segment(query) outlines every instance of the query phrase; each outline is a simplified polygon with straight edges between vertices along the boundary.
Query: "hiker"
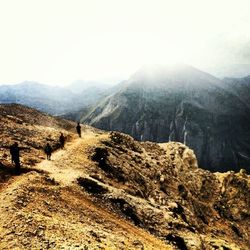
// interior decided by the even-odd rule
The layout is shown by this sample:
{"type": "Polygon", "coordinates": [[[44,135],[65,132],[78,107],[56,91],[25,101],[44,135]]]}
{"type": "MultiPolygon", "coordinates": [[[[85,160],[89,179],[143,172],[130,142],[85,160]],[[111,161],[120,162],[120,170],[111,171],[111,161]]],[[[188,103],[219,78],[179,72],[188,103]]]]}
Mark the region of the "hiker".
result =
{"type": "Polygon", "coordinates": [[[45,152],[47,156],[47,160],[51,160],[52,148],[49,143],[47,143],[44,149],[44,153],[45,152]]]}
{"type": "Polygon", "coordinates": [[[76,128],[77,134],[78,132],[79,137],[81,137],[81,127],[79,122],[78,121],[76,128]]]}
{"type": "Polygon", "coordinates": [[[15,164],[16,172],[19,173],[20,173],[20,147],[19,149],[18,144],[16,141],[14,144],[10,146],[10,152],[12,160],[12,164],[13,163],[15,164]]]}
{"type": "Polygon", "coordinates": [[[65,139],[64,135],[63,134],[62,132],[59,138],[60,145],[61,149],[64,149],[65,139]]]}

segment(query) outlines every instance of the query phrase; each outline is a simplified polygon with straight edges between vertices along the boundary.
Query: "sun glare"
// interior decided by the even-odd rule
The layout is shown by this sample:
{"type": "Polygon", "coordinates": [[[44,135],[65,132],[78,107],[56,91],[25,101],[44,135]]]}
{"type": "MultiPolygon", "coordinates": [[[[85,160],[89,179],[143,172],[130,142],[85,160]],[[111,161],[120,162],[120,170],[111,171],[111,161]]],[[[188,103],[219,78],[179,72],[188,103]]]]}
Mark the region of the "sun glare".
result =
{"type": "Polygon", "coordinates": [[[185,1],[158,0],[154,1],[117,1],[113,0],[101,1],[94,0],[52,1],[13,0],[0,2],[0,26],[1,30],[0,63],[1,73],[0,84],[20,82],[26,80],[34,80],[52,84],[67,84],[77,79],[89,79],[102,80],[114,78],[124,79],[144,64],[173,64],[177,62],[182,62],[204,68],[215,65],[224,65],[232,61],[239,63],[245,63],[250,60],[242,56],[232,57],[238,50],[238,46],[243,46],[249,43],[250,36],[245,27],[249,27],[249,1],[241,0],[236,2],[220,1],[199,1],[195,0],[185,1]],[[229,46],[230,36],[233,32],[233,47],[229,46]]]}

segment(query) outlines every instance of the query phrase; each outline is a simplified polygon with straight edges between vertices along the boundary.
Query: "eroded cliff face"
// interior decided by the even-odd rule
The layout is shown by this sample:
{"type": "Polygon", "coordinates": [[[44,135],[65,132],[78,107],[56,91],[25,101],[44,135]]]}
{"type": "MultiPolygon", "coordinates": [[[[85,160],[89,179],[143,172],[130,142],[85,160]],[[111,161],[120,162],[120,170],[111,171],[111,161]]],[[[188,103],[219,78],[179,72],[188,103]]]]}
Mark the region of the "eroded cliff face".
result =
{"type": "Polygon", "coordinates": [[[173,142],[157,144],[147,142],[141,143],[133,140],[130,136],[119,133],[113,132],[108,140],[103,141],[101,146],[93,149],[92,159],[97,162],[96,169],[92,169],[89,177],[79,178],[79,184],[92,194],[105,206],[132,221],[136,225],[145,229],[172,245],[174,249],[247,249],[250,244],[249,238],[250,218],[250,179],[243,169],[238,173],[231,172],[221,173],[214,173],[198,168],[196,156],[193,151],[181,143],[173,142]]]}
{"type": "Polygon", "coordinates": [[[250,172],[249,166],[250,162],[250,136],[248,127],[250,123],[249,112],[249,106],[246,95],[250,92],[242,90],[248,89],[245,82],[240,85],[234,86],[230,86],[215,78],[210,75],[189,68],[173,73],[155,72],[149,76],[143,72],[131,78],[119,92],[109,97],[104,100],[86,116],[82,118],[83,121],[102,129],[119,131],[128,134],[141,141],[153,141],[157,142],[172,141],[179,141],[194,149],[201,167],[214,171],[222,171],[233,170],[238,171],[243,168],[250,172]],[[233,91],[237,86],[237,91],[233,91]]]}

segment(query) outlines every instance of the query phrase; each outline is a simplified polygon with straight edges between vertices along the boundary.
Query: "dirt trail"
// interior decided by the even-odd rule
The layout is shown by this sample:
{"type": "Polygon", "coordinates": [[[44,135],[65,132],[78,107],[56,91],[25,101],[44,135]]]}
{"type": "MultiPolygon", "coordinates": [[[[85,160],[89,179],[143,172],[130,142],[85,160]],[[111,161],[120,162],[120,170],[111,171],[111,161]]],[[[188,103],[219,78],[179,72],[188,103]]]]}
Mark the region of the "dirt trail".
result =
{"type": "Polygon", "coordinates": [[[52,161],[45,160],[40,163],[36,166],[36,169],[48,172],[51,178],[53,178],[61,184],[61,185],[66,186],[72,185],[72,184],[79,176],[83,174],[84,167],[88,164],[92,164],[92,162],[88,159],[88,155],[86,151],[91,145],[96,145],[100,139],[107,138],[107,135],[101,135],[97,136],[97,135],[90,131],[86,131],[83,138],[78,138],[70,142],[65,145],[65,149],[56,151],[52,156],[52,161]]]}
{"type": "Polygon", "coordinates": [[[123,219],[94,203],[81,189],[75,180],[86,173],[85,170],[90,168],[93,163],[89,158],[90,151],[92,146],[96,146],[101,140],[107,138],[108,134],[96,134],[90,131],[86,131],[82,138],[78,138],[66,144],[65,149],[59,150],[53,154],[51,161],[45,160],[38,164],[35,169],[46,172],[49,180],[55,180],[56,185],[44,181],[44,175],[38,173],[32,172],[15,177],[10,181],[0,193],[0,212],[1,216],[0,231],[0,249],[141,249],[142,244],[145,249],[170,249],[165,244],[145,231],[136,227],[131,223],[123,219]]]}

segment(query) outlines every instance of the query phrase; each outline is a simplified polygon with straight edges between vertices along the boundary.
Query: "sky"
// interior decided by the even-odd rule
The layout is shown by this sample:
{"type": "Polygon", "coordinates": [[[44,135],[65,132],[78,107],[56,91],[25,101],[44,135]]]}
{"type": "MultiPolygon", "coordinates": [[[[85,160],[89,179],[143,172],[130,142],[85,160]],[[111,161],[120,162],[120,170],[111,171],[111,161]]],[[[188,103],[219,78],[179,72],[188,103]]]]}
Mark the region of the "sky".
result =
{"type": "Polygon", "coordinates": [[[244,0],[87,0],[0,0],[0,84],[13,84],[27,80],[56,85],[66,85],[77,80],[93,80],[109,83],[113,83],[127,78],[143,65],[152,64],[159,64],[166,65],[178,62],[189,64],[220,77],[250,74],[250,0],[244,0]]]}

